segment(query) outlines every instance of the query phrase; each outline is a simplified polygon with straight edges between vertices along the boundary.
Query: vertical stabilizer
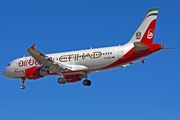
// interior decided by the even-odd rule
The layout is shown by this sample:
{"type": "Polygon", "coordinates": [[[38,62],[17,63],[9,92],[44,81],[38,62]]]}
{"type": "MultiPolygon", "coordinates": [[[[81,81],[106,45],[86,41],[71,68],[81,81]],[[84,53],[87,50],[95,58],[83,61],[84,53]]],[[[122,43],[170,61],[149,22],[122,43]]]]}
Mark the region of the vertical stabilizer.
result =
{"type": "Polygon", "coordinates": [[[158,9],[156,8],[152,8],[154,9],[150,9],[145,16],[138,28],[128,43],[137,42],[148,43],[152,43],[153,41],[155,30],[156,21],[158,12],[158,9]]]}

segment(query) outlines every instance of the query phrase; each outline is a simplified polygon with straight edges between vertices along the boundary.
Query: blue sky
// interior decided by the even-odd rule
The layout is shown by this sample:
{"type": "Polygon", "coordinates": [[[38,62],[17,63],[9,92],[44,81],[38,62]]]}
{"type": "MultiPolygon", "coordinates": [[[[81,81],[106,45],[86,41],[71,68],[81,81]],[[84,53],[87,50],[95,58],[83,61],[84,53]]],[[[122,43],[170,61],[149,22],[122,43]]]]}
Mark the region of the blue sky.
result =
{"type": "Polygon", "coordinates": [[[179,61],[180,57],[179,50],[180,40],[179,36],[180,32],[180,18],[179,14],[180,8],[180,1],[176,0],[172,1],[166,0],[163,1],[159,0],[127,0],[123,1],[119,0],[93,0],[89,1],[85,0],[56,0],[52,1],[48,0],[16,0],[0,0],[0,38],[1,44],[0,51],[1,59],[0,70],[2,71],[11,60],[28,54],[26,51],[28,47],[35,43],[37,48],[44,53],[48,53],[84,49],[107,46],[123,44],[129,40],[135,31],[148,9],[156,7],[159,8],[159,12],[158,17],[154,41],[156,43],[162,43],[167,47],[176,46],[177,48],[173,50],[161,51],[146,58],[145,64],[137,63],[127,67],[126,69],[118,68],[109,71],[105,71],[90,74],[88,78],[92,80],[92,87],[84,87],[81,82],[73,84],[59,85],[57,82],[57,76],[48,77],[35,81],[26,80],[26,90],[23,91],[19,89],[21,82],[20,80],[6,78],[0,73],[0,120],[18,120],[22,119],[27,120],[37,120],[42,119],[47,120],[51,119],[54,120],[58,119],[69,120],[98,120],[151,120],[180,120],[180,92],[179,61]]]}

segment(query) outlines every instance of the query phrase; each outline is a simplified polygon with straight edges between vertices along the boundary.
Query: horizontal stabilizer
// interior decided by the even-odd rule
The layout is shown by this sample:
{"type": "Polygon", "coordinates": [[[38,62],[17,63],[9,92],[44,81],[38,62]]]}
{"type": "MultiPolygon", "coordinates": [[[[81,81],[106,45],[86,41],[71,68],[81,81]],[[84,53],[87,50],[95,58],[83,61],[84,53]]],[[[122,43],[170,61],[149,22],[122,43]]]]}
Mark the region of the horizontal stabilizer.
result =
{"type": "Polygon", "coordinates": [[[177,47],[171,47],[167,48],[163,48],[162,50],[166,50],[175,49],[177,47]]]}
{"type": "Polygon", "coordinates": [[[134,42],[134,46],[136,51],[145,50],[149,49],[149,47],[144,44],[140,42],[134,42]]]}

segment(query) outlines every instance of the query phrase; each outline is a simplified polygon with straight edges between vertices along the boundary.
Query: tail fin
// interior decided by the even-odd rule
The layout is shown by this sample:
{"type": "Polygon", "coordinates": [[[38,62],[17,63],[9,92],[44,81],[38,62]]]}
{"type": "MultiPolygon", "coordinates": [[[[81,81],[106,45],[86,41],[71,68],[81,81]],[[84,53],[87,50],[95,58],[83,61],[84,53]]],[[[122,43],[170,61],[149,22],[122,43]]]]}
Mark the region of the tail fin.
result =
{"type": "Polygon", "coordinates": [[[145,16],[138,28],[128,43],[138,42],[147,43],[152,43],[153,41],[155,29],[156,22],[158,10],[157,8],[153,8],[155,9],[150,9],[145,16]]]}

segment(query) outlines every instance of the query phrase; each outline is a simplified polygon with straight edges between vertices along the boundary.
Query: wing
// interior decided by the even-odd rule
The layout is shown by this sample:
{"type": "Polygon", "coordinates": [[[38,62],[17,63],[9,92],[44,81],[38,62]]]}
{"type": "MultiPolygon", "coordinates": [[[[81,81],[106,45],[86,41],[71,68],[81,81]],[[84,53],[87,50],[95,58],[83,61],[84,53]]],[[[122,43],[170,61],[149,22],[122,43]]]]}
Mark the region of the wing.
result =
{"type": "Polygon", "coordinates": [[[61,72],[72,71],[72,68],[71,67],[58,62],[53,61],[52,59],[39,51],[40,50],[35,49],[35,43],[34,45],[29,48],[28,48],[27,52],[43,67],[46,67],[44,68],[48,69],[53,72],[58,72],[56,73],[61,72]]]}

